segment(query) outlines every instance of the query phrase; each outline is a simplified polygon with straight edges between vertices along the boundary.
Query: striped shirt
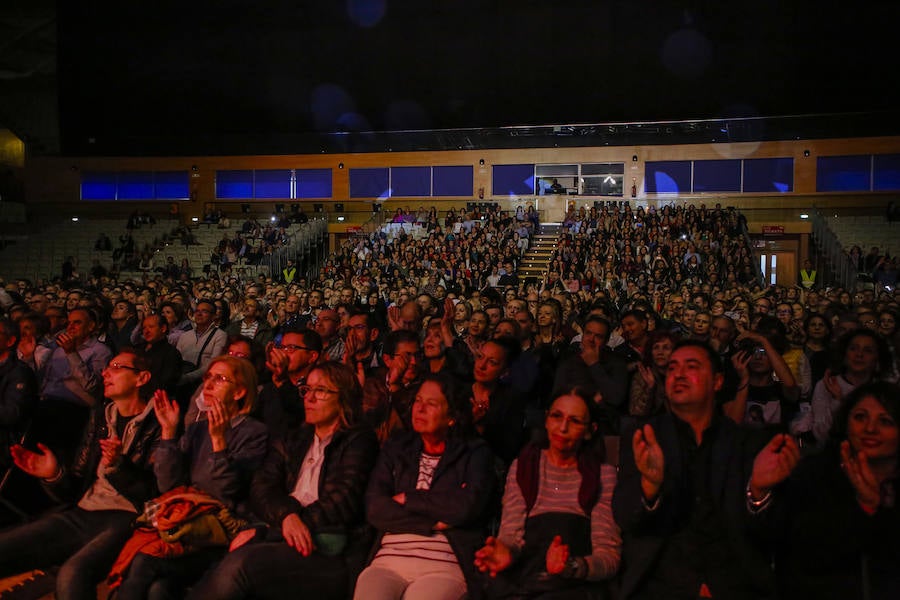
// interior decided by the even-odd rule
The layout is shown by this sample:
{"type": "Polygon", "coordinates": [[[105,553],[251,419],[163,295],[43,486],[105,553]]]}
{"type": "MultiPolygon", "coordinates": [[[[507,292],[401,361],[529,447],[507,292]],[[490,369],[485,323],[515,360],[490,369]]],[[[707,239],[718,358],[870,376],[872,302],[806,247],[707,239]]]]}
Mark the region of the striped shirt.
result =
{"type": "MultiPolygon", "coordinates": [[[[385,533],[375,557],[411,557],[442,562],[457,564],[456,556],[445,535],[441,533],[435,533],[429,536],[424,536],[416,534],[401,534],[385,533]]],[[[424,452],[419,457],[419,471],[417,479],[416,490],[429,490],[434,472],[440,460],[440,455],[431,455],[424,452]]]]}
{"type": "MultiPolygon", "coordinates": [[[[565,467],[553,466],[546,457],[546,452],[541,452],[539,490],[530,514],[526,514],[526,502],[516,479],[518,459],[513,462],[509,470],[504,493],[501,523],[498,538],[515,552],[521,551],[525,544],[525,524],[528,517],[552,512],[584,515],[578,500],[578,494],[582,479],[576,465],[565,467]]],[[[590,514],[592,554],[584,557],[588,566],[588,579],[599,580],[611,577],[617,572],[620,562],[622,541],[619,529],[612,516],[611,501],[616,482],[616,472],[613,466],[603,464],[601,472],[601,496],[590,514]]]]}

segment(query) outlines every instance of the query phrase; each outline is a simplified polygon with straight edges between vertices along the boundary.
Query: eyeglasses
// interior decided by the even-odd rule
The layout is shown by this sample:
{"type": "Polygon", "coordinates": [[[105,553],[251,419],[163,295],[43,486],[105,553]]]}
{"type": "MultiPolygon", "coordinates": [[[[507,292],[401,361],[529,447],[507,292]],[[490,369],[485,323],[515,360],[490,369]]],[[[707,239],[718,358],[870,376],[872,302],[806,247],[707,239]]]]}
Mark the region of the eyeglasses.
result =
{"type": "Polygon", "coordinates": [[[206,383],[211,381],[215,384],[234,383],[236,382],[234,380],[229,378],[224,375],[216,373],[206,372],[203,377],[203,381],[206,383]]]}
{"type": "Polygon", "coordinates": [[[114,371],[129,370],[135,372],[141,372],[141,369],[136,368],[136,367],[115,362],[111,362],[106,366],[104,370],[114,371]]]}
{"type": "Polygon", "coordinates": [[[339,391],[320,386],[315,387],[305,385],[299,386],[298,390],[303,398],[309,395],[316,400],[324,400],[330,394],[338,394],[339,391]]]}
{"type": "Polygon", "coordinates": [[[249,358],[249,355],[245,353],[241,352],[229,351],[228,356],[245,359],[249,358]]]}
{"type": "Polygon", "coordinates": [[[547,414],[547,419],[556,423],[563,423],[565,422],[574,427],[586,427],[588,423],[587,421],[580,418],[566,415],[560,411],[552,411],[547,414]]]}
{"type": "Polygon", "coordinates": [[[282,344],[276,345],[276,349],[282,350],[289,354],[293,353],[300,350],[311,350],[309,347],[291,344],[282,344]]]}

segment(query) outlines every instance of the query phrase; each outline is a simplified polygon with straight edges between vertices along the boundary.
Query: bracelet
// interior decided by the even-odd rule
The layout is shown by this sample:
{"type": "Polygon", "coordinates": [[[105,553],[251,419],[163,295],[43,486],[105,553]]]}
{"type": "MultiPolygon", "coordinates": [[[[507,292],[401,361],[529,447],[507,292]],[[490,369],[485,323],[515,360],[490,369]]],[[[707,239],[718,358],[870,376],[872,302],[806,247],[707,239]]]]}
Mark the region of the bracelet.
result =
{"type": "Polygon", "coordinates": [[[767,491],[763,498],[756,500],[753,499],[751,489],[749,481],[746,488],[746,498],[749,506],[755,509],[760,509],[769,502],[772,496],[772,490],[767,491]]]}
{"type": "Polygon", "coordinates": [[[741,391],[745,389],[749,386],[749,382],[746,383],[738,387],[735,391],[737,392],[741,391]]]}

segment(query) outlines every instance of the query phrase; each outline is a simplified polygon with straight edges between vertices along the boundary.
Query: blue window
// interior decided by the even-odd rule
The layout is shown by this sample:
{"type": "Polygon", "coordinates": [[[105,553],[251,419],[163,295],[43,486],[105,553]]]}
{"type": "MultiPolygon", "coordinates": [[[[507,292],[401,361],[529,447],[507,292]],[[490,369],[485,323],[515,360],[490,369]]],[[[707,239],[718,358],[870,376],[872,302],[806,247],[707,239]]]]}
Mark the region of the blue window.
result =
{"type": "Polygon", "coordinates": [[[817,166],[816,189],[821,192],[836,191],[869,191],[871,187],[871,155],[856,155],[854,156],[823,156],[817,158],[817,166]]]}
{"type": "Polygon", "coordinates": [[[216,198],[225,199],[249,199],[253,198],[253,170],[226,170],[216,172],[216,198]]]}
{"type": "Polygon", "coordinates": [[[391,197],[424,197],[431,196],[431,175],[432,171],[431,167],[391,167],[391,197]]]}
{"type": "Polygon", "coordinates": [[[116,200],[117,196],[117,179],[115,173],[85,172],[82,174],[81,187],[81,198],[84,200],[116,200]]]}
{"type": "Polygon", "coordinates": [[[433,172],[432,195],[438,197],[462,196],[467,197],[472,196],[474,188],[473,170],[473,166],[435,166],[433,172]]]}
{"type": "Polygon", "coordinates": [[[873,168],[874,174],[873,189],[876,191],[895,191],[900,190],[900,154],[893,154],[889,155],[874,155],[873,160],[873,168]]]}
{"type": "Polygon", "coordinates": [[[693,192],[740,192],[741,186],[741,160],[694,160],[693,187],[693,192]]]}
{"type": "Polygon", "coordinates": [[[332,198],[332,169],[298,169],[296,172],[296,198],[332,198]]]}
{"type": "Polygon", "coordinates": [[[288,199],[292,198],[291,189],[291,182],[292,174],[291,170],[257,170],[253,172],[254,180],[253,197],[259,199],[288,199]]]}
{"type": "Polygon", "coordinates": [[[535,191],[535,176],[533,164],[516,164],[512,165],[494,165],[492,169],[492,192],[494,196],[510,196],[533,195],[535,191]]]}
{"type": "Polygon", "coordinates": [[[766,158],[762,159],[744,159],[743,192],[776,192],[785,193],[793,191],[793,158],[766,158]]]}
{"type": "Polygon", "coordinates": [[[189,188],[189,173],[186,171],[173,171],[171,172],[157,172],[154,179],[155,191],[154,189],[155,198],[163,200],[184,200],[189,199],[190,195],[189,188]]]}
{"type": "Polygon", "coordinates": [[[691,161],[652,161],[645,164],[645,189],[647,193],[690,193],[691,187],[691,161]]]}
{"type": "Polygon", "coordinates": [[[384,199],[388,198],[390,194],[389,183],[389,168],[358,168],[350,170],[349,185],[350,183],[350,198],[375,198],[384,199]]]}
{"type": "Polygon", "coordinates": [[[154,172],[119,172],[117,179],[117,200],[143,200],[154,199],[154,172]]]}

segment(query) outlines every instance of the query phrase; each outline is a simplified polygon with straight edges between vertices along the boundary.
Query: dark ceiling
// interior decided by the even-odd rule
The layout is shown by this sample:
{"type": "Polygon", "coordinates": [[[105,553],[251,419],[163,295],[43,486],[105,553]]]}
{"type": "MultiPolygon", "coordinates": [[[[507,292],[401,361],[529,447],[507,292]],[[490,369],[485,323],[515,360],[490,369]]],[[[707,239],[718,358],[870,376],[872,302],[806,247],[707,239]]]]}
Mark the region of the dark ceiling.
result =
{"type": "Polygon", "coordinates": [[[873,2],[854,12],[822,3],[767,0],[729,2],[646,0],[477,1],[429,2],[398,0],[215,1],[126,3],[98,0],[60,3],[16,0],[0,4],[0,122],[25,139],[32,154],[110,155],[247,154],[695,143],[899,134],[900,126],[894,26],[900,2],[873,2]]]}

